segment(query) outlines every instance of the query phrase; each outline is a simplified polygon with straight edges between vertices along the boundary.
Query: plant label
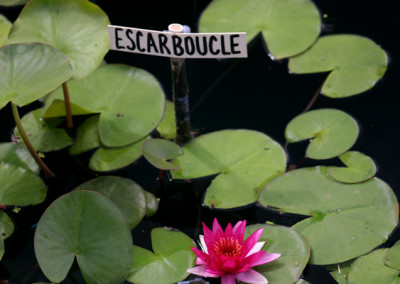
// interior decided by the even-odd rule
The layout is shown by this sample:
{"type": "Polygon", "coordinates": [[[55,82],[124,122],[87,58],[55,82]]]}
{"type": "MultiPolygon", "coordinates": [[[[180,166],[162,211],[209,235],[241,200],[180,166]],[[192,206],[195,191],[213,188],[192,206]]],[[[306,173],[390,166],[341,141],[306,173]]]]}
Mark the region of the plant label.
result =
{"type": "Polygon", "coordinates": [[[247,57],[247,50],[246,33],[181,33],[163,32],[141,29],[118,26],[109,25],[110,45],[110,49],[120,51],[176,58],[230,58],[247,57]]]}

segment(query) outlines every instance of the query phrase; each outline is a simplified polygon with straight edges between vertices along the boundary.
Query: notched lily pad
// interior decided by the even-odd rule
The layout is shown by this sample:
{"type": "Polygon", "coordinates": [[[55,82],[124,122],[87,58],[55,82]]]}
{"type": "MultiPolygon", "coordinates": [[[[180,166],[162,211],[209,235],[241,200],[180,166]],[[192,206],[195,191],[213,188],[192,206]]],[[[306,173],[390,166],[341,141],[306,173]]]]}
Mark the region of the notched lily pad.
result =
{"type": "MultiPolygon", "coordinates": [[[[144,70],[124,65],[115,65],[111,64],[101,66],[93,73],[81,80],[70,80],[68,83],[70,94],[70,99],[73,104],[80,107],[80,110],[72,107],[72,114],[82,114],[81,111],[84,110],[85,114],[91,114],[99,113],[98,131],[101,143],[107,147],[121,147],[126,146],[142,139],[153,131],[157,126],[161,120],[164,112],[165,104],[165,97],[162,89],[159,83],[151,74],[144,70]]],[[[63,93],[60,87],[47,99],[44,111],[44,118],[53,117],[65,116],[65,107],[60,107],[59,103],[63,98],[63,93]]]]}
{"type": "Polygon", "coordinates": [[[245,235],[246,238],[255,231],[260,228],[264,228],[260,241],[266,241],[262,249],[269,253],[278,253],[282,255],[272,262],[259,266],[253,268],[262,274],[267,278],[270,283],[282,284],[293,283],[299,279],[307,263],[310,256],[310,247],[306,239],[299,233],[293,229],[284,226],[263,224],[258,224],[254,225],[246,226],[245,235]]]}
{"type": "Polygon", "coordinates": [[[52,91],[70,78],[72,74],[70,59],[57,49],[48,45],[37,43],[22,43],[20,44],[13,44],[4,46],[0,48],[0,77],[0,105],[0,109],[4,107],[10,101],[19,106],[24,106],[36,100],[52,91]]]}
{"type": "Polygon", "coordinates": [[[137,284],[166,284],[178,282],[186,278],[189,274],[186,270],[194,266],[195,262],[195,256],[190,247],[194,247],[193,241],[186,235],[180,231],[170,230],[163,228],[156,228],[152,230],[151,235],[152,245],[154,253],[138,246],[134,246],[133,261],[133,265],[127,280],[130,282],[137,284]]]}
{"type": "Polygon", "coordinates": [[[263,206],[275,208],[280,211],[310,216],[292,227],[304,235],[311,245],[311,254],[310,263],[321,265],[343,262],[364,254],[386,241],[391,233],[398,223],[398,204],[392,189],[380,179],[374,178],[361,183],[351,184],[339,183],[329,177],[326,172],[327,168],[323,167],[304,168],[291,171],[274,179],[267,184],[260,193],[259,202],[263,206]]]}
{"type": "Polygon", "coordinates": [[[98,283],[99,279],[105,283],[121,283],[126,279],[132,264],[132,253],[133,249],[131,233],[124,216],[115,204],[106,197],[99,193],[91,191],[74,191],[60,197],[50,205],[42,216],[37,227],[34,240],[35,254],[41,269],[48,279],[57,283],[63,281],[76,258],[80,270],[86,283],[98,283]]]}
{"type": "Polygon", "coordinates": [[[201,16],[199,26],[199,31],[205,33],[232,32],[246,32],[248,42],[254,39],[257,34],[261,33],[267,45],[270,54],[275,58],[280,59],[292,56],[303,51],[311,45],[316,39],[320,32],[321,21],[318,10],[312,2],[307,0],[281,0],[277,1],[271,0],[252,0],[242,1],[220,0],[214,0],[206,9],[201,16]]]}
{"type": "Polygon", "coordinates": [[[104,56],[109,51],[109,37],[107,27],[110,23],[106,14],[96,5],[89,1],[81,0],[32,0],[24,7],[16,21],[14,23],[9,36],[8,43],[33,42],[40,42],[48,44],[57,48],[70,58],[73,69],[73,76],[76,78],[83,78],[95,70],[100,64],[104,56]]]}
{"type": "Polygon", "coordinates": [[[305,154],[310,158],[315,159],[327,159],[335,157],[345,152],[353,146],[358,136],[358,126],[356,121],[349,115],[342,111],[334,109],[320,109],[307,112],[296,117],[290,121],[285,130],[285,136],[288,142],[292,143],[310,139],[310,143],[305,154]]]}
{"type": "Polygon", "coordinates": [[[167,170],[177,170],[178,166],[175,164],[168,161],[177,157],[183,155],[183,151],[180,146],[170,141],[162,139],[149,139],[142,144],[142,148],[143,154],[147,161],[157,168],[167,170]]]}
{"type": "MultiPolygon", "coordinates": [[[[0,46],[2,46],[4,44],[8,37],[9,32],[11,28],[12,24],[6,17],[0,14],[0,46]]],[[[1,5],[1,0],[0,1],[0,7],[1,5]]]]}
{"type": "Polygon", "coordinates": [[[400,270],[400,241],[397,241],[388,251],[385,257],[385,262],[384,260],[385,265],[386,265],[395,269],[400,270]]]}
{"type": "Polygon", "coordinates": [[[157,130],[161,137],[168,140],[174,140],[176,137],[177,133],[176,126],[176,122],[174,105],[171,101],[166,101],[166,107],[164,116],[162,120],[158,126],[157,125],[157,130]]]}
{"type": "Polygon", "coordinates": [[[173,179],[189,179],[217,175],[213,180],[207,191],[203,201],[205,205],[217,208],[232,208],[247,205],[256,201],[260,190],[265,183],[280,174],[284,172],[286,165],[286,156],[284,151],[279,144],[266,135],[257,131],[245,130],[224,130],[200,136],[186,144],[182,148],[185,154],[173,160],[173,163],[179,166],[179,170],[170,172],[173,179]]]}
{"type": "Polygon", "coordinates": [[[340,182],[349,183],[355,183],[362,182],[373,177],[376,172],[376,167],[374,161],[369,157],[359,152],[353,151],[349,151],[339,156],[340,160],[347,166],[346,168],[342,167],[328,167],[327,172],[329,176],[340,182]]]}
{"type": "Polygon", "coordinates": [[[289,62],[289,68],[290,72],[299,74],[306,73],[318,73],[332,71],[329,75],[322,86],[321,93],[332,98],[343,98],[361,93],[373,87],[379,79],[383,77],[387,68],[388,60],[386,52],[370,39],[357,35],[343,34],[320,37],[314,45],[304,53],[290,59],[289,62]]]}
{"type": "Polygon", "coordinates": [[[103,176],[88,181],[80,185],[73,190],[89,190],[98,192],[106,196],[117,205],[127,220],[130,229],[133,229],[144,217],[147,211],[147,204],[144,189],[136,183],[130,179],[114,176],[103,176]]]}
{"type": "MultiPolygon", "coordinates": [[[[46,152],[58,150],[65,148],[72,144],[72,138],[66,133],[65,129],[53,127],[44,120],[41,116],[42,111],[41,109],[37,109],[25,115],[21,120],[23,127],[29,138],[29,139],[36,151],[42,152],[46,152]]],[[[20,134],[17,127],[15,128],[14,133],[15,138],[17,139],[19,143],[24,144],[22,137],[20,140],[20,134]]]]}

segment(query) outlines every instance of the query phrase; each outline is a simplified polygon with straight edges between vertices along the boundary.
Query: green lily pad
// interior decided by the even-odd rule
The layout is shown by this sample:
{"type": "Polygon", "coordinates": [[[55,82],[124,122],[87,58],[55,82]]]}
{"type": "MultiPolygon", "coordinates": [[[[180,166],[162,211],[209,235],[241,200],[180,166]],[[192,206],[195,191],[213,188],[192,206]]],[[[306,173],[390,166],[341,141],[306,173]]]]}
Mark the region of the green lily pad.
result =
{"type": "Polygon", "coordinates": [[[296,282],[294,283],[296,284],[310,284],[310,283],[302,279],[300,279],[296,282]]]}
{"type": "Polygon", "coordinates": [[[23,146],[18,144],[10,143],[0,143],[0,160],[2,164],[5,163],[31,171],[38,174],[40,169],[38,165],[32,157],[29,151],[23,146]]]}
{"type": "Polygon", "coordinates": [[[111,171],[122,168],[131,164],[142,156],[142,144],[150,137],[145,137],[144,139],[127,146],[123,147],[110,148],[104,147],[100,147],[93,155],[89,163],[89,167],[93,170],[100,172],[106,172],[111,171]]]}
{"type": "Polygon", "coordinates": [[[206,9],[201,16],[199,24],[199,31],[205,33],[232,32],[246,32],[248,42],[254,39],[257,34],[261,33],[271,55],[275,58],[280,59],[298,54],[308,48],[316,39],[320,32],[321,21],[318,10],[312,2],[307,0],[281,0],[277,1],[269,0],[250,0],[246,1],[214,0],[206,9]]]}
{"type": "Polygon", "coordinates": [[[40,203],[46,198],[46,186],[37,174],[23,168],[14,166],[10,164],[5,163],[0,165],[0,204],[5,205],[13,205],[20,206],[35,205],[40,203]]]}
{"type": "Polygon", "coordinates": [[[307,149],[306,153],[309,158],[316,159],[327,159],[335,157],[345,152],[353,146],[358,136],[358,126],[356,121],[349,115],[342,111],[334,109],[320,109],[307,112],[296,117],[290,121],[285,130],[285,136],[288,142],[291,143],[312,139],[307,149]]]}
{"type": "Polygon", "coordinates": [[[29,0],[0,0],[0,6],[17,6],[26,4],[29,0]]]}
{"type": "Polygon", "coordinates": [[[96,115],[91,117],[86,120],[77,128],[76,133],[76,140],[72,146],[70,147],[69,152],[72,155],[77,155],[90,150],[100,147],[101,145],[100,139],[98,133],[98,125],[99,117],[100,116],[96,115]]]}
{"type": "Polygon", "coordinates": [[[289,62],[289,72],[298,74],[309,73],[331,72],[322,86],[321,93],[332,98],[343,98],[361,93],[373,87],[380,78],[382,78],[386,71],[388,62],[388,57],[384,50],[371,40],[362,36],[341,34],[320,37],[314,45],[306,52],[290,59],[289,62]]]}
{"type": "Polygon", "coordinates": [[[369,157],[359,152],[353,151],[349,151],[339,156],[340,160],[348,167],[328,167],[327,172],[329,176],[338,181],[346,183],[356,183],[364,181],[371,178],[375,175],[376,171],[376,167],[374,161],[369,157]]]}
{"type": "Polygon", "coordinates": [[[400,270],[400,241],[398,241],[391,247],[393,248],[390,248],[385,257],[385,261],[384,262],[387,266],[400,270]]]}
{"type": "Polygon", "coordinates": [[[159,169],[170,170],[177,170],[178,166],[175,164],[167,161],[178,157],[183,155],[183,151],[180,146],[170,141],[162,139],[149,139],[142,144],[143,155],[150,164],[159,169]]]}
{"type": "Polygon", "coordinates": [[[14,225],[11,219],[4,211],[0,211],[0,240],[4,240],[7,238],[11,236],[14,231],[14,225]]]}
{"type": "Polygon", "coordinates": [[[127,220],[130,229],[132,229],[142,220],[146,213],[147,206],[144,191],[139,185],[130,179],[114,176],[103,176],[88,181],[80,185],[73,190],[86,190],[95,191],[103,194],[116,204],[127,220]]]}
{"type": "Polygon", "coordinates": [[[173,163],[179,166],[179,170],[170,172],[173,179],[190,179],[214,175],[219,175],[212,182],[208,188],[203,201],[205,205],[217,208],[232,208],[247,205],[256,201],[260,190],[267,182],[276,176],[284,172],[286,165],[286,156],[284,151],[279,144],[263,133],[249,130],[224,130],[203,135],[191,141],[182,147],[184,154],[173,160],[173,163]]]}
{"type": "Polygon", "coordinates": [[[246,226],[245,236],[246,238],[259,228],[264,228],[260,241],[266,241],[262,249],[269,253],[278,253],[282,255],[279,258],[269,263],[259,266],[253,268],[266,277],[270,283],[283,284],[296,282],[300,277],[307,263],[310,256],[310,247],[306,239],[298,232],[290,228],[278,225],[260,224],[255,225],[246,226]]]}
{"type": "Polygon", "coordinates": [[[33,42],[40,42],[48,44],[57,48],[70,58],[73,70],[73,76],[76,78],[83,78],[92,72],[99,66],[109,49],[109,37],[107,27],[110,23],[106,14],[96,5],[85,0],[32,0],[25,6],[17,19],[14,23],[9,35],[8,43],[33,42]]]}
{"type": "MultiPolygon", "coordinates": [[[[72,144],[72,140],[71,138],[64,129],[52,127],[48,125],[41,117],[42,109],[37,109],[30,112],[24,116],[21,120],[25,131],[28,135],[29,139],[36,151],[43,152],[48,152],[62,149],[72,144]]],[[[14,133],[15,137],[19,137],[21,135],[16,127],[14,133]]],[[[18,139],[19,143],[24,144],[22,139],[18,139]]]]}
{"type": "MultiPolygon", "coordinates": [[[[72,103],[81,107],[84,113],[78,112],[77,114],[73,108],[71,113],[75,115],[81,114],[100,113],[100,118],[98,124],[98,130],[101,142],[104,146],[111,147],[120,147],[125,146],[140,140],[151,133],[161,121],[164,112],[165,104],[165,97],[162,89],[157,80],[149,73],[141,69],[136,68],[123,65],[110,65],[102,66],[83,80],[74,80],[69,81],[68,85],[70,93],[70,99],[72,103]]],[[[63,93],[60,87],[47,99],[44,111],[44,118],[53,117],[65,116],[65,107],[53,106],[55,100],[62,100],[63,93]]]]}
{"type": "MultiPolygon", "coordinates": [[[[0,46],[2,46],[4,44],[8,37],[9,32],[11,28],[12,24],[6,17],[0,14],[0,46]]],[[[0,0],[0,4],[1,6],[1,2],[0,0]]]]}
{"type": "Polygon", "coordinates": [[[144,191],[144,193],[146,201],[146,208],[147,208],[146,212],[146,216],[149,217],[153,216],[157,211],[158,209],[159,202],[159,198],[157,198],[151,193],[147,191],[144,191]]]}
{"type": "Polygon", "coordinates": [[[41,269],[48,279],[57,283],[63,281],[71,267],[75,257],[86,284],[99,283],[99,279],[104,283],[122,283],[128,274],[132,264],[132,239],[130,231],[124,216],[115,204],[103,195],[92,191],[74,191],[60,197],[50,205],[42,216],[37,227],[34,240],[35,254],[41,269]]]}
{"type": "Polygon", "coordinates": [[[304,168],[291,171],[274,179],[265,186],[260,194],[259,203],[264,206],[271,207],[280,211],[311,216],[292,226],[306,237],[311,246],[311,254],[310,263],[323,265],[343,262],[366,253],[385,241],[398,223],[398,204],[392,189],[380,179],[374,178],[362,183],[348,184],[336,182],[327,175],[325,167],[317,167],[313,168],[304,168]]]}
{"type": "Polygon", "coordinates": [[[335,266],[335,270],[330,272],[331,276],[339,283],[337,284],[347,284],[347,282],[348,274],[351,268],[351,265],[353,261],[347,261],[349,262],[341,263],[336,265],[332,265],[332,267],[335,266]]]}
{"type": "Polygon", "coordinates": [[[175,139],[177,134],[176,123],[174,104],[170,101],[166,101],[166,108],[165,112],[164,117],[160,123],[157,127],[157,130],[161,137],[168,140],[173,140],[175,139]]]}
{"type": "Polygon", "coordinates": [[[10,101],[19,106],[23,106],[28,104],[49,93],[71,77],[72,71],[69,59],[62,53],[58,50],[50,46],[38,43],[7,45],[0,48],[0,76],[3,80],[0,80],[0,109],[4,107],[10,101]]]}
{"type": "Polygon", "coordinates": [[[181,232],[173,230],[168,230],[164,228],[156,228],[152,230],[151,235],[152,244],[154,253],[150,251],[134,245],[133,265],[127,280],[130,282],[137,284],[164,284],[175,283],[186,278],[189,274],[186,270],[194,266],[195,262],[195,256],[193,252],[190,248],[195,246],[191,239],[188,236],[181,232]]]}
{"type": "Polygon", "coordinates": [[[357,284],[361,283],[366,284],[372,284],[381,283],[396,284],[400,283],[399,273],[400,271],[384,265],[384,260],[387,253],[389,249],[377,249],[366,255],[362,256],[355,260],[349,272],[348,277],[347,284],[357,284]]]}

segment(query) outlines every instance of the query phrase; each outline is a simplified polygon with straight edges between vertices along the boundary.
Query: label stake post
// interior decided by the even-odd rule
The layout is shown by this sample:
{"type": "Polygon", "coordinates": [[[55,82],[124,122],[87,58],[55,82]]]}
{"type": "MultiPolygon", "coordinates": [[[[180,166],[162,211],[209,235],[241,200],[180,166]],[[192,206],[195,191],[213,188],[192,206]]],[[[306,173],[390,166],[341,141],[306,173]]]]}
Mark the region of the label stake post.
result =
{"type": "MultiPolygon", "coordinates": [[[[192,139],[192,136],[190,132],[190,125],[189,102],[189,95],[188,97],[189,90],[187,82],[186,67],[185,58],[177,58],[171,57],[172,85],[172,92],[175,111],[177,134],[176,142],[180,145],[184,144],[192,139]]],[[[183,26],[179,24],[171,24],[168,28],[170,33],[183,33],[184,31],[183,26]]]]}

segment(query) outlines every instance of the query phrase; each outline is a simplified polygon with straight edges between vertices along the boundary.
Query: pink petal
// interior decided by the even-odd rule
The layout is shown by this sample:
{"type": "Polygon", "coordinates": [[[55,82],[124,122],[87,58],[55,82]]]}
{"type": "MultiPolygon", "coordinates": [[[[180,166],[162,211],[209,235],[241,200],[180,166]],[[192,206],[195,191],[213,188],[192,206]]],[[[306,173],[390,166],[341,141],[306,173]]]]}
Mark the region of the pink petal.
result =
{"type": "Polygon", "coordinates": [[[206,265],[207,263],[203,261],[200,257],[197,257],[196,261],[196,265],[206,265]]]}
{"type": "Polygon", "coordinates": [[[228,260],[223,263],[222,268],[223,271],[228,271],[233,272],[237,266],[237,261],[236,263],[235,259],[229,258],[228,260]]]}
{"type": "Polygon", "coordinates": [[[263,232],[263,228],[261,228],[257,230],[247,238],[243,245],[242,252],[245,255],[247,255],[258,241],[261,236],[263,232]]]}
{"type": "Polygon", "coordinates": [[[246,220],[242,221],[240,221],[234,226],[233,230],[234,238],[239,240],[237,241],[240,243],[244,242],[243,241],[245,228],[246,226],[246,220]]]}
{"type": "MultiPolygon", "coordinates": [[[[212,231],[203,223],[203,229],[204,237],[204,241],[207,247],[208,248],[212,247],[212,246],[216,241],[215,237],[212,231]]],[[[207,252],[210,253],[210,251],[207,252]]]]}
{"type": "Polygon", "coordinates": [[[282,254],[270,253],[266,253],[258,259],[259,260],[252,263],[252,266],[256,266],[264,264],[272,261],[280,257],[281,255],[282,254]]]}
{"type": "Polygon", "coordinates": [[[251,269],[244,272],[236,274],[236,279],[246,283],[261,284],[267,284],[268,282],[268,281],[263,275],[259,273],[254,270],[251,269]]]}
{"type": "Polygon", "coordinates": [[[198,248],[195,248],[191,247],[192,251],[196,254],[197,257],[202,259],[205,262],[209,262],[210,260],[210,256],[202,251],[197,249],[198,248]]]}
{"type": "Polygon", "coordinates": [[[254,253],[243,259],[241,263],[241,267],[239,272],[243,272],[249,269],[254,266],[255,266],[255,263],[258,263],[260,258],[264,255],[265,255],[265,251],[261,251],[254,253]]]}
{"type": "Polygon", "coordinates": [[[231,274],[225,274],[221,276],[221,284],[236,284],[235,275],[231,274]]]}
{"type": "Polygon", "coordinates": [[[223,231],[217,219],[218,218],[214,218],[212,230],[215,239],[218,240],[222,237],[224,236],[223,231]]]}
{"type": "Polygon", "coordinates": [[[225,237],[229,238],[233,236],[232,226],[231,223],[228,223],[228,224],[225,230],[225,237]]]}
{"type": "Polygon", "coordinates": [[[207,277],[211,277],[216,278],[221,276],[214,274],[213,274],[206,271],[207,267],[208,266],[202,265],[198,266],[196,266],[192,268],[188,269],[187,268],[187,272],[201,276],[207,277]]]}
{"type": "Polygon", "coordinates": [[[260,241],[262,242],[257,242],[253,247],[248,253],[246,256],[246,257],[256,252],[259,252],[261,250],[265,243],[265,241],[260,241]]]}

